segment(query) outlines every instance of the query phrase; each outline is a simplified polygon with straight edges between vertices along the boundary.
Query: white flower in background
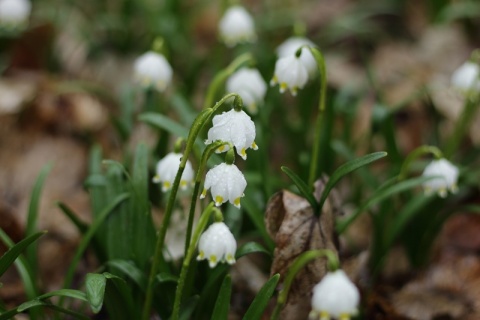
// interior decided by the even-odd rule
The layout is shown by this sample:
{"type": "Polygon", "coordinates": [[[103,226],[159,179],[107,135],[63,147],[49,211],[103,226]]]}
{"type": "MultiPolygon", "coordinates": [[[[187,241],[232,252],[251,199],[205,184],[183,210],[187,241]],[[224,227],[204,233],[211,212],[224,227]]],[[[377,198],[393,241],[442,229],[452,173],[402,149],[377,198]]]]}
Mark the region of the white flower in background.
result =
{"type": "Polygon", "coordinates": [[[436,192],[440,197],[446,197],[449,190],[453,193],[457,191],[457,183],[459,172],[458,168],[445,159],[441,159],[432,161],[424,170],[422,176],[427,177],[433,177],[433,178],[423,183],[423,187],[426,193],[429,194],[436,192]]]}
{"type": "Polygon", "coordinates": [[[244,104],[250,113],[254,114],[257,113],[257,105],[263,103],[267,88],[268,87],[257,69],[242,68],[229,77],[226,83],[226,87],[227,91],[236,93],[240,95],[244,104]]]}
{"type": "Polygon", "coordinates": [[[236,241],[233,235],[227,226],[222,222],[215,222],[209,226],[209,228],[201,235],[198,247],[199,251],[199,255],[197,256],[197,260],[202,260],[207,259],[209,263],[210,268],[214,268],[219,262],[226,262],[231,265],[235,263],[235,255],[237,247],[236,241]]]}
{"type": "MultiPolygon", "coordinates": [[[[181,159],[183,155],[179,153],[172,153],[174,152],[168,154],[162,159],[157,163],[156,170],[156,174],[153,179],[153,183],[162,183],[162,191],[165,192],[171,189],[176,175],[180,165],[181,159]]],[[[184,190],[193,183],[194,176],[194,172],[191,165],[190,161],[187,161],[181,179],[180,184],[180,188],[184,190]]]]}
{"type": "MultiPolygon", "coordinates": [[[[186,214],[180,210],[175,210],[172,215],[171,219],[166,235],[165,240],[164,257],[166,261],[176,261],[184,256],[184,251],[186,238],[187,220],[186,214]]],[[[195,218],[194,225],[194,229],[196,224],[197,220],[195,218]]]]}
{"type": "MultiPolygon", "coordinates": [[[[254,140],[256,133],[254,124],[250,117],[243,111],[237,111],[233,109],[229,111],[215,116],[212,121],[213,125],[208,132],[208,138],[205,142],[207,145],[219,140],[232,143],[235,147],[237,152],[243,159],[247,159],[246,149],[251,148],[255,150],[259,149],[254,140]]],[[[217,153],[227,151],[229,148],[228,144],[217,149],[217,153]]]]}
{"type": "Polygon", "coordinates": [[[232,6],[225,12],[219,23],[219,30],[220,36],[227,46],[232,47],[239,43],[248,42],[253,42],[256,40],[256,36],[253,19],[249,13],[241,6],[232,6]]]}
{"type": "Polygon", "coordinates": [[[205,198],[208,189],[211,189],[211,194],[216,206],[219,206],[228,201],[240,209],[240,200],[244,195],[244,191],[246,187],[247,183],[241,171],[233,164],[222,163],[209,170],[206,175],[203,192],[200,197],[201,199],[205,198]]]}
{"type": "Polygon", "coordinates": [[[286,91],[287,87],[294,97],[297,93],[298,89],[302,89],[307,82],[308,78],[308,72],[306,68],[299,58],[294,55],[290,55],[277,60],[275,67],[274,75],[270,83],[272,86],[278,83],[280,87],[280,92],[283,93],[286,91]]]}
{"type": "Polygon", "coordinates": [[[478,64],[468,61],[467,61],[458,68],[452,75],[451,80],[452,86],[461,90],[467,91],[472,90],[480,90],[480,67],[478,64]]]}
{"type": "Polygon", "coordinates": [[[31,10],[31,5],[30,1],[26,0],[0,0],[0,25],[9,26],[15,26],[20,25],[26,23],[30,14],[31,10]]]}
{"type": "Polygon", "coordinates": [[[327,320],[331,318],[336,318],[342,320],[348,320],[353,315],[357,313],[357,308],[360,298],[359,292],[357,288],[342,270],[338,270],[336,271],[327,273],[323,278],[313,289],[312,306],[312,310],[309,316],[312,319],[316,319],[327,320]]]}
{"type": "MultiPolygon", "coordinates": [[[[303,46],[308,46],[313,47],[316,45],[311,41],[302,37],[291,37],[282,43],[276,50],[277,54],[280,58],[288,56],[295,55],[298,49],[303,46]]],[[[317,70],[317,64],[312,54],[309,49],[304,47],[301,51],[300,60],[307,70],[310,79],[312,79],[316,76],[317,70]]]]}
{"type": "Polygon", "coordinates": [[[169,63],[164,56],[152,51],[150,51],[137,58],[134,64],[134,76],[137,82],[138,82],[144,87],[155,87],[158,91],[163,92],[170,83],[171,83],[173,71],[169,63]]]}

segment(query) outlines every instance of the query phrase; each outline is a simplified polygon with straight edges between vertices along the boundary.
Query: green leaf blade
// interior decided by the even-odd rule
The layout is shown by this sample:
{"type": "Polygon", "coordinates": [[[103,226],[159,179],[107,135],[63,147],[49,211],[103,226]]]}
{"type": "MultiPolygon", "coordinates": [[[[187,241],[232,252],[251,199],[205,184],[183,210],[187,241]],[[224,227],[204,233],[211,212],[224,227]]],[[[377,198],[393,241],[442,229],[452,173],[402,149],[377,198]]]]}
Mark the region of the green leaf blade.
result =
{"type": "Polygon", "coordinates": [[[99,312],[103,306],[103,302],[105,293],[106,283],[106,278],[103,274],[99,274],[89,273],[86,277],[86,296],[92,310],[95,314],[99,312]]]}
{"type": "Polygon", "coordinates": [[[272,297],[278,283],[280,276],[278,273],[269,279],[258,293],[250,306],[244,316],[242,320],[259,320],[262,316],[270,298],[272,297]]]}

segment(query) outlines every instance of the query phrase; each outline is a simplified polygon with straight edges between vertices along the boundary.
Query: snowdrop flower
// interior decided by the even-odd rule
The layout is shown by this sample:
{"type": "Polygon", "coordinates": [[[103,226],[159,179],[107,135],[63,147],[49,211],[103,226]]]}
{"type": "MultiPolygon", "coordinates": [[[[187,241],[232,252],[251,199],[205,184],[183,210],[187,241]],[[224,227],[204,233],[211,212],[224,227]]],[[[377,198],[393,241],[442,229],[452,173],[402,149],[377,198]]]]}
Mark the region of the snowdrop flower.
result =
{"type": "Polygon", "coordinates": [[[210,268],[214,268],[219,262],[226,262],[231,265],[235,263],[235,255],[237,247],[236,241],[233,235],[224,222],[215,222],[209,226],[209,227],[201,236],[199,240],[199,255],[197,256],[197,260],[201,260],[208,259],[210,268]]]}
{"type": "Polygon", "coordinates": [[[211,194],[216,206],[219,206],[228,201],[240,209],[240,200],[244,195],[244,191],[246,187],[247,183],[241,171],[233,164],[222,163],[209,170],[206,175],[203,192],[200,197],[202,199],[206,197],[207,190],[211,188],[211,194]]]}
{"type": "Polygon", "coordinates": [[[256,39],[256,35],[254,27],[254,23],[252,18],[250,14],[244,8],[240,6],[232,6],[225,12],[219,23],[219,30],[220,36],[227,46],[232,47],[239,43],[248,42],[254,42],[256,39]]]}
{"type": "MultiPolygon", "coordinates": [[[[168,154],[162,159],[157,163],[156,170],[156,174],[153,179],[153,183],[162,183],[162,191],[165,192],[171,189],[174,180],[180,165],[181,159],[183,155],[179,153],[172,153],[174,152],[168,154]]],[[[184,190],[193,183],[194,176],[194,172],[191,165],[190,161],[186,161],[186,165],[181,178],[180,184],[180,188],[184,190]]]]}
{"type": "Polygon", "coordinates": [[[458,168],[445,159],[441,159],[432,161],[424,170],[422,176],[427,177],[433,177],[433,178],[423,183],[423,187],[425,191],[425,193],[430,194],[435,192],[441,197],[446,197],[449,189],[453,193],[457,191],[457,181],[459,173],[458,168]]]}
{"type": "Polygon", "coordinates": [[[308,79],[308,72],[306,68],[299,58],[295,55],[291,55],[284,57],[277,60],[275,67],[274,75],[270,83],[273,86],[278,83],[280,86],[280,92],[283,93],[286,91],[287,87],[294,97],[297,93],[298,89],[302,89],[306,83],[308,79]]]}
{"type": "Polygon", "coordinates": [[[458,68],[452,75],[451,80],[452,86],[459,89],[464,91],[475,90],[480,91],[480,69],[479,65],[473,62],[467,61],[458,68]]]}
{"type": "MultiPolygon", "coordinates": [[[[291,37],[282,43],[276,50],[277,54],[280,58],[288,56],[295,55],[298,49],[303,46],[310,46],[312,47],[316,45],[309,40],[305,38],[301,37],[291,37]]],[[[310,79],[314,78],[317,72],[317,64],[315,59],[309,49],[304,47],[301,51],[300,60],[305,67],[308,73],[310,79]]]]}
{"type": "Polygon", "coordinates": [[[262,103],[266,93],[267,87],[265,82],[257,69],[243,68],[231,75],[228,79],[226,83],[226,88],[228,92],[234,92],[240,95],[242,99],[244,104],[250,113],[255,114],[257,111],[257,104],[262,103]]]}
{"type": "Polygon", "coordinates": [[[31,3],[27,0],[0,0],[0,25],[7,26],[17,26],[25,23],[30,15],[31,9],[31,3]]]}
{"type": "MultiPolygon", "coordinates": [[[[251,148],[255,150],[259,149],[254,140],[256,133],[254,124],[250,117],[242,110],[238,111],[233,109],[229,111],[215,116],[212,121],[213,125],[208,132],[208,138],[205,142],[207,145],[219,140],[232,143],[235,147],[237,152],[244,160],[247,158],[246,149],[251,148]]],[[[228,144],[217,149],[217,153],[227,151],[229,148],[228,144]]]]}
{"type": "Polygon", "coordinates": [[[163,92],[170,83],[172,79],[173,72],[169,63],[164,56],[152,51],[150,51],[137,58],[134,64],[134,76],[137,82],[138,82],[144,87],[155,87],[158,91],[163,92]]]}
{"type": "Polygon", "coordinates": [[[313,289],[312,306],[312,310],[309,316],[310,319],[315,319],[328,320],[332,317],[342,320],[347,320],[357,312],[357,305],[359,304],[360,296],[358,289],[349,279],[342,269],[336,271],[327,273],[324,277],[313,289]]]}

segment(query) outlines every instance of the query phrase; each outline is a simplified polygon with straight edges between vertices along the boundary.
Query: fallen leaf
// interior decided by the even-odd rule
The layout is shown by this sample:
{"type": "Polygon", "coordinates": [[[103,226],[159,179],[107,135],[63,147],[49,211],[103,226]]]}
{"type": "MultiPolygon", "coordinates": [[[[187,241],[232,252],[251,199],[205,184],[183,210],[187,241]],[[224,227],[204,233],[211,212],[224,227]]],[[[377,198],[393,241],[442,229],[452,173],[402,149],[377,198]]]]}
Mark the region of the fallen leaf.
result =
{"type": "MultiPolygon", "coordinates": [[[[265,218],[266,228],[276,245],[273,262],[271,269],[271,275],[279,273],[283,280],[291,265],[300,254],[309,250],[328,249],[338,256],[338,239],[334,229],[335,216],[340,212],[340,202],[335,189],[331,192],[325,204],[320,218],[315,216],[312,209],[307,200],[288,191],[284,190],[274,195],[268,203],[265,218]]],[[[327,271],[326,259],[316,259],[305,266],[297,275],[292,284],[285,306],[280,315],[281,319],[303,319],[307,317],[310,310],[310,302],[313,287],[320,281],[327,271]]],[[[325,183],[325,179],[316,181],[314,194],[318,201],[322,193],[325,183]]]]}

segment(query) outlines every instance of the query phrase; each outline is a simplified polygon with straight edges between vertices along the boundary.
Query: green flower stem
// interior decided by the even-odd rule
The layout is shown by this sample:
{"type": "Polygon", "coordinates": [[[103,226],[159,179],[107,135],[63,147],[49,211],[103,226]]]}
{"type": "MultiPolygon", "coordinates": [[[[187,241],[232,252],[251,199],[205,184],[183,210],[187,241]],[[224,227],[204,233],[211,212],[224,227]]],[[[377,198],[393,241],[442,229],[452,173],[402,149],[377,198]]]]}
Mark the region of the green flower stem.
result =
{"type": "Polygon", "coordinates": [[[236,93],[231,93],[226,95],[212,107],[204,110],[197,116],[193,123],[189,132],[185,149],[176,175],[174,180],[169,198],[166,206],[163,220],[158,232],[156,244],[146,292],[142,318],[144,320],[148,320],[150,316],[151,305],[152,303],[155,278],[158,271],[166,234],[168,228],[181,178],[190,154],[192,150],[197,137],[205,123],[207,123],[216,110],[226,102],[230,98],[238,96],[236,93]]]}
{"type": "Polygon", "coordinates": [[[179,279],[177,285],[173,310],[171,320],[179,320],[180,307],[182,298],[182,293],[191,260],[194,254],[197,244],[197,243],[209,220],[211,213],[215,211],[220,211],[214,207],[214,202],[211,202],[206,208],[202,214],[199,221],[194,234],[192,240],[189,245],[187,253],[184,259],[179,279]]]}
{"type": "Polygon", "coordinates": [[[319,156],[321,147],[326,148],[322,142],[321,144],[321,136],[323,125],[324,114],[326,106],[327,83],[326,72],[326,67],[324,58],[322,54],[318,49],[306,46],[310,51],[314,57],[316,61],[320,76],[320,88],[319,109],[316,121],[315,128],[315,132],[312,156],[311,161],[309,175],[309,182],[308,186],[313,189],[314,182],[318,176],[318,170],[319,156]]]}
{"type": "Polygon", "coordinates": [[[284,281],[283,288],[280,292],[277,299],[277,303],[271,317],[271,320],[275,320],[279,318],[278,317],[287,299],[290,288],[294,279],[297,274],[305,265],[318,258],[323,257],[327,258],[329,270],[334,271],[338,269],[340,264],[337,256],[330,250],[326,249],[320,250],[312,250],[305,252],[295,259],[295,260],[290,267],[284,281]]]}
{"type": "Polygon", "coordinates": [[[215,100],[215,96],[216,96],[221,86],[231,74],[235,72],[239,67],[248,62],[253,62],[253,56],[249,53],[244,53],[231,62],[229,66],[217,73],[210,85],[208,89],[207,94],[205,100],[204,108],[208,108],[213,104],[215,100]]]}
{"type": "Polygon", "coordinates": [[[445,154],[446,158],[451,158],[453,154],[458,148],[461,141],[470,127],[470,125],[475,113],[478,108],[480,104],[480,94],[476,94],[475,96],[467,96],[463,110],[460,116],[455,125],[453,133],[447,143],[445,150],[445,154]]]}
{"type": "Polygon", "coordinates": [[[403,163],[398,176],[397,175],[397,180],[402,180],[406,178],[410,167],[414,160],[415,160],[419,157],[425,154],[432,154],[436,159],[440,159],[444,157],[440,149],[434,146],[428,146],[424,145],[419,147],[410,153],[407,157],[403,163]]]}
{"type": "MultiPolygon", "coordinates": [[[[202,155],[202,157],[196,174],[195,183],[192,195],[189,213],[186,233],[185,250],[185,256],[187,255],[192,233],[194,216],[202,178],[207,165],[208,160],[215,150],[228,143],[221,141],[217,141],[207,146],[202,155]]],[[[230,143],[230,148],[234,148],[233,147],[230,143]]]]}

